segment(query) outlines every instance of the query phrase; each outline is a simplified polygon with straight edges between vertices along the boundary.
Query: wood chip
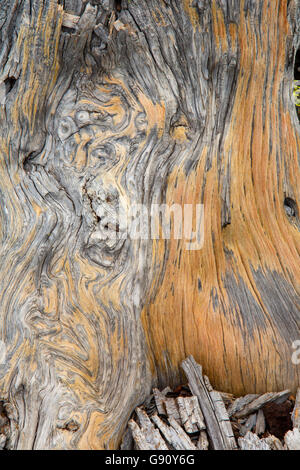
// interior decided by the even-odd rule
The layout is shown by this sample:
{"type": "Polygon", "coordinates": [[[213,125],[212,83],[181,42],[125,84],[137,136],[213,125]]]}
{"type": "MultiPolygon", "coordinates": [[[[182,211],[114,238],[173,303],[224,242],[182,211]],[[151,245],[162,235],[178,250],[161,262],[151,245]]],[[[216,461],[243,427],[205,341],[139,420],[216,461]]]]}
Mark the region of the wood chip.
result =
{"type": "Polygon", "coordinates": [[[187,378],[188,378],[190,388],[193,394],[197,396],[205,421],[209,437],[210,437],[214,450],[229,450],[237,448],[236,443],[229,418],[224,403],[220,394],[212,389],[207,378],[204,379],[202,372],[202,367],[195,362],[194,358],[191,356],[182,362],[182,366],[187,378]]]}
{"type": "Polygon", "coordinates": [[[163,403],[165,407],[166,411],[166,414],[168,418],[172,418],[176,420],[179,424],[182,424],[178,408],[175,398],[165,398],[163,403]]]}
{"type": "Polygon", "coordinates": [[[184,444],[186,450],[196,450],[196,447],[192,442],[190,438],[184,431],[182,428],[174,418],[170,417],[169,420],[170,424],[172,427],[176,432],[179,437],[184,444]]]}
{"type": "Polygon", "coordinates": [[[271,449],[272,450],[284,450],[284,448],[280,440],[276,437],[272,435],[271,435],[267,437],[262,440],[267,443],[271,449]]]}
{"type": "Polygon", "coordinates": [[[241,449],[242,450],[271,450],[270,446],[269,445],[265,440],[261,439],[255,434],[251,432],[249,432],[244,436],[246,437],[242,437],[238,438],[238,442],[241,449]]]}
{"type": "Polygon", "coordinates": [[[168,387],[166,387],[162,392],[160,391],[156,388],[153,389],[153,393],[157,410],[160,415],[164,415],[166,414],[166,410],[164,404],[165,397],[168,392],[171,392],[171,389],[168,387]]]}
{"type": "Polygon", "coordinates": [[[290,390],[286,390],[281,392],[275,393],[267,393],[262,395],[258,397],[252,401],[239,411],[234,413],[232,416],[236,418],[242,418],[247,416],[257,411],[268,403],[275,402],[280,403],[284,401],[288,398],[290,394],[290,390]]]}
{"type": "Polygon", "coordinates": [[[170,418],[170,422],[171,426],[169,426],[160,419],[158,415],[153,415],[151,418],[152,420],[163,434],[167,442],[176,450],[197,450],[196,446],[195,446],[187,435],[174,418],[170,418]]]}
{"type": "Polygon", "coordinates": [[[62,25],[69,28],[76,29],[78,23],[80,18],[81,17],[77,16],[64,12],[63,16],[62,25]]]}
{"type": "Polygon", "coordinates": [[[256,424],[255,429],[255,433],[258,435],[260,435],[264,433],[266,428],[266,424],[264,414],[262,409],[260,409],[257,414],[256,424]]]}
{"type": "Polygon", "coordinates": [[[143,433],[135,421],[133,419],[129,421],[128,425],[132,433],[134,439],[135,445],[138,450],[154,450],[146,440],[144,435],[143,433]]]}
{"type": "Polygon", "coordinates": [[[295,404],[292,416],[293,427],[299,429],[300,431],[300,388],[298,388],[296,396],[295,404]]]}
{"type": "Polygon", "coordinates": [[[248,433],[246,432],[252,431],[256,424],[257,418],[257,414],[255,413],[249,416],[245,423],[241,426],[240,431],[240,436],[244,436],[248,433]]]}
{"type": "Polygon", "coordinates": [[[159,431],[156,429],[144,410],[140,408],[136,408],[136,412],[140,425],[141,432],[144,434],[146,442],[151,446],[151,449],[164,450],[169,450],[165,443],[159,431]]]}
{"type": "Polygon", "coordinates": [[[235,398],[233,394],[228,393],[219,391],[220,394],[223,400],[226,407],[230,406],[235,400],[235,398]]]}
{"type": "Polygon", "coordinates": [[[298,428],[294,428],[294,429],[289,431],[285,434],[284,439],[286,445],[289,451],[290,450],[300,450],[300,432],[298,428]]]}
{"type": "Polygon", "coordinates": [[[196,396],[190,397],[178,397],[176,400],[182,424],[184,428],[187,433],[192,433],[206,429],[203,415],[199,406],[198,400],[196,396]]]}
{"type": "Polygon", "coordinates": [[[4,434],[0,434],[0,450],[3,450],[5,446],[7,438],[6,437],[4,434]]]}
{"type": "Polygon", "coordinates": [[[249,394],[238,398],[229,406],[227,410],[229,417],[233,416],[234,415],[241,410],[246,406],[260,396],[256,394],[249,394]]]}

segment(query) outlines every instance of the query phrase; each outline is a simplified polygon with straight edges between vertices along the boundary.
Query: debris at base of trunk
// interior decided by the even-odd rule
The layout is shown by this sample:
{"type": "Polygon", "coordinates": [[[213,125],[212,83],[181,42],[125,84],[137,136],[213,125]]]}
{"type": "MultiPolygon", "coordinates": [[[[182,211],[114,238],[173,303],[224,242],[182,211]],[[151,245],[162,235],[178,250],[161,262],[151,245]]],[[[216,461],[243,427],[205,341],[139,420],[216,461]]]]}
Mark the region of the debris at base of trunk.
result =
{"type": "Polygon", "coordinates": [[[238,397],[226,393],[215,391],[212,387],[208,379],[202,372],[202,368],[191,356],[181,363],[189,384],[179,386],[173,391],[168,387],[161,391],[153,388],[153,394],[142,407],[136,409],[130,421],[121,445],[122,450],[206,450],[210,449],[221,450],[300,450],[300,424],[299,417],[300,395],[300,387],[295,400],[288,390],[260,395],[255,394],[238,397]]]}

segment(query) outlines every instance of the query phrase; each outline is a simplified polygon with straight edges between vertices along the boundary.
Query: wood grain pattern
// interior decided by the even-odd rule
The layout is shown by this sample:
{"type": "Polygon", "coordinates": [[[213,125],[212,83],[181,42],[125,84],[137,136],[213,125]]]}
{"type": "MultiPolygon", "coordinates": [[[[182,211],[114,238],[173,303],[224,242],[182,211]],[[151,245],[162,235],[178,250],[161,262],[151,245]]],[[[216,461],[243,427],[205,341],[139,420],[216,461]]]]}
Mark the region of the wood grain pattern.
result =
{"type": "Polygon", "coordinates": [[[79,0],[2,0],[0,15],[0,120],[1,320],[0,337],[6,348],[6,362],[0,365],[0,395],[10,422],[7,447],[20,449],[61,448],[117,448],[132,410],[144,400],[153,385],[175,385],[182,379],[178,364],[191,353],[210,377],[215,388],[239,394],[298,388],[300,371],[291,361],[293,341],[299,339],[299,195],[299,125],[292,98],[293,60],[299,40],[297,21],[299,13],[297,0],[251,1],[130,0],[122,2],[121,12],[112,0],[87,1],[79,0]],[[187,252],[184,240],[103,240],[103,230],[120,233],[123,225],[112,217],[115,208],[133,205],[204,203],[205,239],[203,250],[187,252]],[[293,215],[287,215],[283,206],[287,197],[296,204],[293,215]]]}

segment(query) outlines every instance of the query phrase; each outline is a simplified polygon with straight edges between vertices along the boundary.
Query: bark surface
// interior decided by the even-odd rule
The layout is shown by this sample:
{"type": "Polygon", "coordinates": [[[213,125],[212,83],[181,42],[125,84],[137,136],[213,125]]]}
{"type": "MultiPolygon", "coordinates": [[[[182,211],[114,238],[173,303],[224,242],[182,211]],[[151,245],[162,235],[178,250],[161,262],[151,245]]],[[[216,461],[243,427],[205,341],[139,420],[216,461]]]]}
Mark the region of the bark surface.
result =
{"type": "Polygon", "coordinates": [[[300,368],[292,362],[292,342],[300,339],[300,221],[299,216],[300,184],[299,124],[292,96],[293,68],[299,40],[299,6],[297,0],[129,0],[125,1],[99,0],[0,0],[0,120],[1,320],[0,339],[5,346],[6,358],[0,366],[0,399],[10,426],[6,447],[19,449],[64,448],[117,448],[132,410],[144,400],[153,385],[177,385],[181,380],[179,363],[190,354],[200,363],[216,388],[238,394],[296,389],[299,384],[300,368]],[[204,244],[202,250],[187,250],[185,239],[122,239],[123,222],[114,218],[117,209],[136,204],[204,204],[204,244]]]}

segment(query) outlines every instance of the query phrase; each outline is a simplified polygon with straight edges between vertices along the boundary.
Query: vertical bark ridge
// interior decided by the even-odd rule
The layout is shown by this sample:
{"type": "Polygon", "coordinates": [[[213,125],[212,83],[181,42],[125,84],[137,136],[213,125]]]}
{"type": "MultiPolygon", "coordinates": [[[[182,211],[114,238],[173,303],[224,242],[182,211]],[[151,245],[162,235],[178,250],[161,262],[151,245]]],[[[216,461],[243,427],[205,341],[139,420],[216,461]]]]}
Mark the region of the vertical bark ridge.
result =
{"type": "MultiPolygon", "coordinates": [[[[144,309],[144,329],[149,332],[149,342],[153,345],[154,363],[158,364],[158,380],[164,384],[180,379],[170,371],[178,370],[179,363],[187,354],[193,354],[213,379],[215,386],[240,393],[279,389],[286,386],[295,387],[299,380],[297,365],[292,364],[292,343],[299,335],[299,229],[297,217],[287,217],[284,207],[285,195],[299,202],[299,134],[291,95],[292,83],[291,66],[286,77],[286,43],[290,41],[293,25],[289,23],[286,5],[282,2],[265,2],[261,1],[251,11],[246,2],[240,2],[239,22],[224,29],[224,12],[218,2],[213,2],[211,11],[216,40],[216,54],[230,53],[229,45],[233,44],[237,71],[234,87],[233,105],[225,119],[219,121],[223,124],[221,137],[216,131],[215,145],[198,153],[199,163],[195,171],[196,175],[185,177],[180,167],[168,185],[167,202],[182,201],[204,202],[205,212],[205,240],[203,251],[187,253],[182,245],[178,251],[176,240],[172,241],[164,280],[155,301],[144,309]],[[221,214],[225,204],[227,217],[226,224],[221,214]],[[224,197],[224,188],[230,186],[230,196],[224,197]],[[210,161],[208,169],[202,163],[210,161]],[[176,190],[171,183],[177,181],[176,190]],[[266,21],[271,25],[265,29],[266,21]]],[[[212,127],[219,120],[214,117],[212,127]]]]}

